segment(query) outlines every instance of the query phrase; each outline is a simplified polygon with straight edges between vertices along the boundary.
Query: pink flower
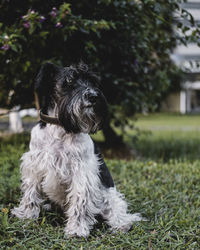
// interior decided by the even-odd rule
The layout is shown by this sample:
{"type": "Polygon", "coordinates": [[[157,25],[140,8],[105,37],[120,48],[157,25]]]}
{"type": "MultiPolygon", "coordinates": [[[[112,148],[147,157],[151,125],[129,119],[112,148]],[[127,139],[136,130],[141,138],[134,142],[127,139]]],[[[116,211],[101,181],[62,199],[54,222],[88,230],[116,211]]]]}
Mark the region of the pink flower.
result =
{"type": "Polygon", "coordinates": [[[7,44],[4,45],[0,48],[5,51],[6,51],[11,47],[7,44]]]}
{"type": "Polygon", "coordinates": [[[61,22],[57,22],[59,23],[56,23],[55,27],[58,28],[64,27],[63,26],[61,22]]]}
{"type": "Polygon", "coordinates": [[[28,29],[30,28],[30,22],[28,21],[24,23],[23,26],[28,29]]]}
{"type": "Polygon", "coordinates": [[[51,15],[52,17],[56,17],[57,13],[55,11],[51,11],[51,15]]]}
{"type": "Polygon", "coordinates": [[[57,11],[56,7],[53,7],[51,13],[49,14],[53,17],[56,17],[57,13],[57,11]]]}
{"type": "Polygon", "coordinates": [[[5,35],[4,38],[7,42],[9,39],[8,35],[5,35]]]}
{"type": "Polygon", "coordinates": [[[47,19],[43,16],[40,16],[39,18],[39,22],[41,22],[41,23],[45,21],[47,19]]]}
{"type": "Polygon", "coordinates": [[[26,19],[27,15],[23,15],[25,16],[21,16],[22,19],[26,19]]]}

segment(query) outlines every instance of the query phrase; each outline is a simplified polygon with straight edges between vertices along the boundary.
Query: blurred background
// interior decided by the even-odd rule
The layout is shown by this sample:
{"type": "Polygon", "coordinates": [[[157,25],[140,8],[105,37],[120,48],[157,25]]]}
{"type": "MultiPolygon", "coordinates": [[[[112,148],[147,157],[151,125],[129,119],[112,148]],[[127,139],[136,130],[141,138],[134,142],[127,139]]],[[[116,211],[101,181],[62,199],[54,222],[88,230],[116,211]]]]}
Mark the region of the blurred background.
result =
{"type": "MultiPolygon", "coordinates": [[[[0,135],[4,136],[13,133],[29,132],[32,127],[38,120],[38,113],[36,109],[34,94],[34,83],[35,77],[41,65],[48,60],[64,67],[77,62],[81,60],[90,65],[99,75],[101,79],[101,86],[109,104],[109,116],[102,132],[93,137],[100,142],[106,152],[113,148],[120,148],[115,153],[124,157],[149,154],[154,154],[153,152],[143,152],[144,146],[157,138],[173,141],[176,134],[176,142],[181,139],[183,144],[193,136],[196,141],[199,136],[200,88],[200,46],[200,1],[196,0],[186,1],[176,0],[145,0],[113,1],[109,0],[87,1],[38,1],[2,0],[0,4],[0,57],[0,135]],[[142,139],[145,133],[145,142],[138,144],[142,139]]],[[[159,152],[155,148],[155,154],[162,157],[159,152]]]]}

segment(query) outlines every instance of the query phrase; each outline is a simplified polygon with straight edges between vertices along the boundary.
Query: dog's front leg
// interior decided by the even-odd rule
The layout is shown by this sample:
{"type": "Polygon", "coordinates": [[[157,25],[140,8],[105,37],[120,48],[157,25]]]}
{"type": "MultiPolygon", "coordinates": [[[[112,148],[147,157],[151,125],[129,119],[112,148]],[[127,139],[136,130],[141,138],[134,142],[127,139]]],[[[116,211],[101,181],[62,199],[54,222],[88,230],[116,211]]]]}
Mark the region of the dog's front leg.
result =
{"type": "Polygon", "coordinates": [[[39,175],[37,174],[35,169],[36,167],[32,158],[30,152],[23,154],[22,161],[23,159],[21,166],[22,179],[22,183],[21,188],[23,196],[22,196],[19,207],[16,207],[10,212],[14,215],[21,219],[30,218],[38,218],[39,216],[40,210],[40,206],[43,202],[43,200],[41,196],[41,188],[40,183],[41,181],[39,175]]]}
{"type": "Polygon", "coordinates": [[[100,194],[98,183],[98,175],[91,171],[91,173],[89,168],[84,170],[83,166],[78,170],[73,173],[72,181],[68,192],[67,201],[65,209],[65,213],[67,218],[67,223],[65,228],[65,232],[67,237],[73,236],[86,237],[89,235],[91,229],[96,222],[95,216],[100,213],[100,207],[102,203],[102,197],[100,194]]]}

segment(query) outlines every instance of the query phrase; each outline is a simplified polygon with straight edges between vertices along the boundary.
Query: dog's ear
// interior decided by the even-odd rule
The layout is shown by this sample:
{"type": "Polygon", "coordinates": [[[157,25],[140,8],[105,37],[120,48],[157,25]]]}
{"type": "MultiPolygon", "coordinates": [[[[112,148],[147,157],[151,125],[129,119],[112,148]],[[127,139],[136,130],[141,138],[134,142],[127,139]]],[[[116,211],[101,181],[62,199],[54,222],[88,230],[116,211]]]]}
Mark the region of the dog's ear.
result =
{"type": "Polygon", "coordinates": [[[43,64],[40,69],[38,74],[37,75],[35,83],[35,91],[38,97],[39,105],[40,109],[41,109],[46,113],[48,109],[52,107],[54,99],[54,92],[56,81],[56,76],[58,73],[60,68],[54,64],[49,62],[44,64],[43,64]]]}

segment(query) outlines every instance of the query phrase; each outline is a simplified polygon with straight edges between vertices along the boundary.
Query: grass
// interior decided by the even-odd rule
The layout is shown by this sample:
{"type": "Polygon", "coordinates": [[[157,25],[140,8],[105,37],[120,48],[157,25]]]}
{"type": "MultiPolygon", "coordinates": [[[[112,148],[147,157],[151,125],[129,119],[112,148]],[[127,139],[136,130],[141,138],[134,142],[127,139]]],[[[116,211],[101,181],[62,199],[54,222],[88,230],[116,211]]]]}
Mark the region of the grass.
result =
{"type": "Polygon", "coordinates": [[[171,114],[165,113],[159,114],[161,113],[154,113],[156,114],[146,115],[137,115],[137,120],[136,125],[137,125],[144,129],[156,130],[159,128],[162,130],[180,130],[184,131],[191,130],[200,130],[199,126],[200,122],[200,116],[198,115],[191,115],[171,114]]]}
{"type": "Polygon", "coordinates": [[[158,114],[147,116],[139,116],[135,124],[136,128],[140,129],[140,136],[135,141],[135,137],[130,137],[130,135],[134,135],[135,131],[128,130],[128,135],[127,142],[134,147],[140,157],[147,159],[160,160],[169,161],[170,159],[181,160],[187,160],[194,161],[200,159],[200,116],[196,115],[180,115],[158,114]]]}
{"type": "Polygon", "coordinates": [[[63,231],[64,225],[64,219],[58,208],[49,212],[42,211],[39,220],[29,220],[21,221],[10,216],[10,209],[17,203],[20,196],[20,177],[19,170],[20,156],[28,147],[29,135],[22,135],[0,138],[0,249],[121,249],[200,249],[200,181],[199,183],[200,171],[199,150],[200,144],[200,130],[198,133],[198,121],[200,121],[198,116],[178,116],[154,115],[156,116],[140,117],[135,125],[144,131],[136,142],[130,135],[134,135],[133,131],[129,130],[127,140],[131,146],[133,145],[139,157],[133,161],[111,160],[105,160],[112,174],[118,189],[125,194],[126,198],[129,202],[129,207],[131,212],[141,212],[149,221],[134,223],[132,230],[126,234],[118,233],[115,234],[111,233],[105,224],[98,225],[92,230],[91,235],[88,239],[80,238],[65,239],[63,231]],[[184,126],[194,128],[185,132],[184,126]],[[182,117],[184,122],[181,122],[182,117]]]}

